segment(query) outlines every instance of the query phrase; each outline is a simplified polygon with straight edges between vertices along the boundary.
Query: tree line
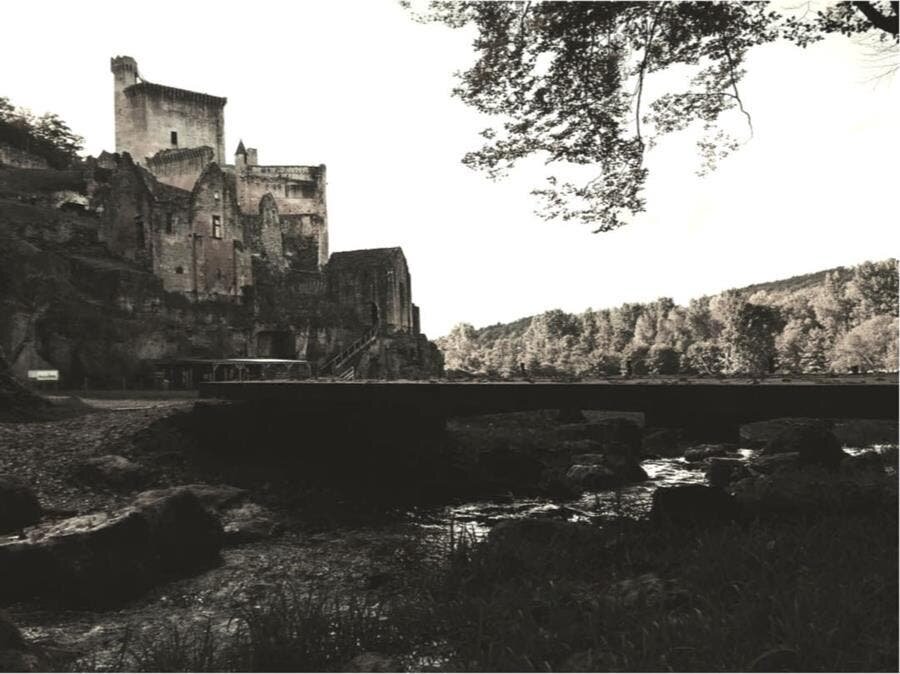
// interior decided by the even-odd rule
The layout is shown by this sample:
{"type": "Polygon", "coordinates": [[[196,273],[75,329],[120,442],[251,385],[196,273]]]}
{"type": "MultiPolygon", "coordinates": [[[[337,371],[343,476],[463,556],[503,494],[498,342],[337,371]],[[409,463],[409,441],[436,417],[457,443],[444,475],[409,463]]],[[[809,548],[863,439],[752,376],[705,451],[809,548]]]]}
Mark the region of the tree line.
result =
{"type": "Polygon", "coordinates": [[[682,306],[665,297],[649,303],[626,303],[613,309],[587,310],[577,315],[555,309],[533,317],[479,329],[462,323],[436,342],[444,353],[447,371],[459,370],[498,377],[517,376],[524,368],[529,376],[605,376],[621,374],[652,375],[696,374],[707,375],[889,371],[898,370],[898,264],[894,258],[799,277],[698,298],[682,306]]]}
{"type": "Polygon", "coordinates": [[[46,113],[37,117],[29,109],[15,106],[8,99],[0,96],[0,141],[46,160],[51,167],[60,169],[70,166],[83,148],[83,138],[74,133],[65,121],[54,113],[46,113]]]}

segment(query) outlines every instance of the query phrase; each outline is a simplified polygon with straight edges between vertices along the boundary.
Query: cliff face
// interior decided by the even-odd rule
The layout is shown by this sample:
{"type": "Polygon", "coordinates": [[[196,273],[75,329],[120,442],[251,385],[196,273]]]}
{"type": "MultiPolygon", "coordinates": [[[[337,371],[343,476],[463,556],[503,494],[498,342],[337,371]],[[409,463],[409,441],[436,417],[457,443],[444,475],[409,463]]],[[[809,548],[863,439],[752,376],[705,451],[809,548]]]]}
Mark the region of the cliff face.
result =
{"type": "MultiPolygon", "coordinates": [[[[15,376],[25,377],[29,369],[59,369],[62,387],[140,385],[152,382],[152,360],[179,358],[219,358],[266,356],[306,358],[317,364],[358,337],[353,313],[330,300],[316,274],[290,274],[271,269],[262,261],[254,261],[255,286],[247,289],[241,301],[190,301],[182,294],[165,291],[159,278],[140,260],[130,260],[112,253],[99,237],[102,217],[92,196],[105,189],[101,170],[0,169],[0,345],[15,376]],[[282,353],[269,353],[268,347],[285,335],[291,336],[282,353]]],[[[384,348],[392,352],[389,368],[371,368],[375,376],[429,376],[439,371],[428,347],[400,349],[385,343],[384,348]]]]}

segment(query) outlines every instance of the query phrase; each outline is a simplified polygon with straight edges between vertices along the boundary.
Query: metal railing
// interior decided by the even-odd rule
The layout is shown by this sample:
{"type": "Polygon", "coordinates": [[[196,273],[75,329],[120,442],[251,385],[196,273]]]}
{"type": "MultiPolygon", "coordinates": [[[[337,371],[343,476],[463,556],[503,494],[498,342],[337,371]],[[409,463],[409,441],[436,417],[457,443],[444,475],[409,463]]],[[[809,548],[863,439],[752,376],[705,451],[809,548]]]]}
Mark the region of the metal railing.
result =
{"type": "Polygon", "coordinates": [[[339,372],[341,379],[346,374],[346,370],[342,369],[346,363],[374,341],[378,333],[379,323],[376,323],[360,337],[339,353],[325,361],[320,370],[320,374],[335,374],[339,372]]]}

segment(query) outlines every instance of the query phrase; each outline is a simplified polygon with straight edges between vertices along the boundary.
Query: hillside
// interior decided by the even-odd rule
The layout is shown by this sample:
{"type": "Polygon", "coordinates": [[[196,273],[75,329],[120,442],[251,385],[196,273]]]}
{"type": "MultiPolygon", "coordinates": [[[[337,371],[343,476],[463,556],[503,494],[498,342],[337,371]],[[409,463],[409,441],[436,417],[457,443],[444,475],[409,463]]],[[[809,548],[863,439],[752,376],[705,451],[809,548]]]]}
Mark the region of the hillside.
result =
{"type": "Polygon", "coordinates": [[[676,305],[669,297],[649,303],[626,303],[619,307],[572,314],[557,310],[505,324],[500,323],[478,329],[464,323],[436,342],[444,352],[448,370],[460,370],[501,377],[520,374],[523,365],[532,376],[600,376],[630,372],[634,374],[762,374],[772,372],[880,371],[897,369],[898,261],[890,259],[848,268],[840,267],[752,285],[692,300],[685,306],[676,305]]]}

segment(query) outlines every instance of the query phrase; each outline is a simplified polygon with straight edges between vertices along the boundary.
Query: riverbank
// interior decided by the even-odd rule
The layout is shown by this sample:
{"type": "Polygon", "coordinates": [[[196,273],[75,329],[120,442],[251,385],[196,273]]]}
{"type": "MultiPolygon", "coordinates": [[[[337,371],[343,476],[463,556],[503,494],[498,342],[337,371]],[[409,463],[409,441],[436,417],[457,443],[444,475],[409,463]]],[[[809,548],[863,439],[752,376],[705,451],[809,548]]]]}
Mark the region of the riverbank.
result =
{"type": "Polygon", "coordinates": [[[627,443],[631,430],[598,413],[579,423],[547,412],[476,418],[450,424],[433,474],[449,468],[441,496],[420,507],[411,502],[372,500],[379,483],[358,494],[319,484],[295,464],[257,456],[242,461],[200,450],[190,434],[191,400],[157,400],[142,409],[108,400],[79,417],[26,424],[0,424],[3,469],[29,481],[51,519],[125,507],[138,491],[184,484],[230,485],[246,490],[224,519],[253,505],[265,512],[266,529],[247,538],[231,537],[212,568],[158,585],[139,597],[102,610],[68,607],[44,598],[8,604],[11,619],[54,669],[121,671],[296,670],[327,671],[512,671],[695,670],[896,671],[897,662],[897,505],[844,514],[813,512],[721,524],[659,525],[646,518],[655,491],[661,486],[705,483],[707,464],[686,462],[675,434],[643,434],[641,464],[648,480],[550,498],[545,472],[563,473],[573,454],[596,442],[627,443]],[[144,470],[137,482],[113,484],[83,473],[84,461],[118,455],[144,470]],[[575,436],[601,431],[619,439],[591,440],[575,436]],[[445,497],[467,481],[470,492],[445,497]]]}

